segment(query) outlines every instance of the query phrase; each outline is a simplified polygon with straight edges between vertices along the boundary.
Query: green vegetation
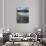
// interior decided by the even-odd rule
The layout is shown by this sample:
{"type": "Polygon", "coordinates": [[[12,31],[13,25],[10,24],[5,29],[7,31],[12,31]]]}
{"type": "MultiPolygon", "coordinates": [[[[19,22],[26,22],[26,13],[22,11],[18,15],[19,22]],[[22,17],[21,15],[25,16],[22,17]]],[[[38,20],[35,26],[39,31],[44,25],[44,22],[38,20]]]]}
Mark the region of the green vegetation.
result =
{"type": "Polygon", "coordinates": [[[28,23],[29,21],[29,17],[27,16],[22,16],[18,14],[17,15],[17,23],[28,23]]]}

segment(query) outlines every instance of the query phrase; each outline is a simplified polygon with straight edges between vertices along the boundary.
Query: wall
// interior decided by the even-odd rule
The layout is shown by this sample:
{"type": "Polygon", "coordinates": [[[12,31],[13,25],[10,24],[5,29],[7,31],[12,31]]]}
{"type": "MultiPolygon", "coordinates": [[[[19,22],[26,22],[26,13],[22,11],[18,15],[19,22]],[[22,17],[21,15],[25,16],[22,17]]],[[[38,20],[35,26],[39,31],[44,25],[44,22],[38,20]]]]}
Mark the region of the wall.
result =
{"type": "Polygon", "coordinates": [[[46,37],[46,0],[43,0],[43,13],[42,11],[43,17],[42,16],[43,20],[42,18],[43,21],[43,37],[46,37]]]}
{"type": "Polygon", "coordinates": [[[3,25],[3,0],[0,0],[0,27],[4,26],[3,25]]]}
{"type": "Polygon", "coordinates": [[[18,32],[33,32],[35,28],[36,28],[42,25],[42,15],[41,17],[42,14],[41,9],[42,11],[41,7],[42,9],[41,4],[41,0],[4,0],[5,4],[4,5],[5,9],[3,10],[5,10],[4,13],[5,17],[4,15],[5,20],[4,18],[5,22],[4,20],[5,24],[5,27],[9,27],[13,30],[11,31],[18,32]],[[24,5],[29,7],[29,23],[25,24],[26,23],[22,24],[24,23],[20,24],[17,24],[16,21],[16,9],[17,5],[24,5]]]}
{"type": "Polygon", "coordinates": [[[0,0],[0,33],[2,33],[3,21],[3,0],[0,0]]]}

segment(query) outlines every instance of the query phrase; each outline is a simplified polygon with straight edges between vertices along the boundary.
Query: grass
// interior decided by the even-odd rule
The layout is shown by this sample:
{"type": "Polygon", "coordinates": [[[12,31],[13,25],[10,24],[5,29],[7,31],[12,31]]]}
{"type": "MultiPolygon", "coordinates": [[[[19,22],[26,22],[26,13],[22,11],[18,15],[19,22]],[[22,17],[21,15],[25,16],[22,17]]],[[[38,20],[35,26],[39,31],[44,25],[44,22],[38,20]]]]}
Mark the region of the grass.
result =
{"type": "Polygon", "coordinates": [[[29,17],[27,16],[17,15],[17,23],[29,23],[29,17]]]}

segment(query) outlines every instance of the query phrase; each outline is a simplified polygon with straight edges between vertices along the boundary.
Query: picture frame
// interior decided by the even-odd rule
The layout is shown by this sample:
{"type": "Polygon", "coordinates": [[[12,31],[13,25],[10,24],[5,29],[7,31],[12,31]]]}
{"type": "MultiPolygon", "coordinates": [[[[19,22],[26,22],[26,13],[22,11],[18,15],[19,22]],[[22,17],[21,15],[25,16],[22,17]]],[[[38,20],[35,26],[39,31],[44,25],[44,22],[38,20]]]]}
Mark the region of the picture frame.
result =
{"type": "Polygon", "coordinates": [[[17,23],[29,23],[29,7],[23,6],[24,7],[20,6],[16,8],[16,13],[17,19],[17,23]]]}

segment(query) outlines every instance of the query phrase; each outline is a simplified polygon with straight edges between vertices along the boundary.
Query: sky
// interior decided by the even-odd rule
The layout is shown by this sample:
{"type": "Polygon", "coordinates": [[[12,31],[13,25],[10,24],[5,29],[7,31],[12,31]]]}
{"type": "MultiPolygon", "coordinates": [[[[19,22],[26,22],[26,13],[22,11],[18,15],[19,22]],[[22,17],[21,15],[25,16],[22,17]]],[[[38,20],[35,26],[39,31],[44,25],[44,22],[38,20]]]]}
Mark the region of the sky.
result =
{"type": "MultiPolygon", "coordinates": [[[[22,16],[29,16],[29,12],[18,12],[16,13],[22,16]]],[[[24,6],[25,7],[21,6],[23,7],[17,7],[17,10],[21,10],[19,11],[24,10],[29,10],[29,8],[24,6]]]]}

